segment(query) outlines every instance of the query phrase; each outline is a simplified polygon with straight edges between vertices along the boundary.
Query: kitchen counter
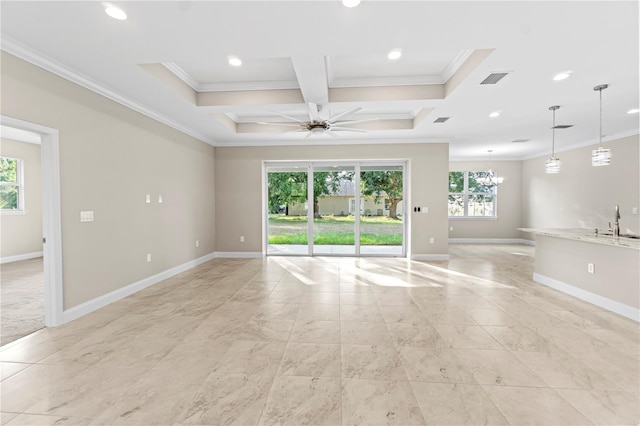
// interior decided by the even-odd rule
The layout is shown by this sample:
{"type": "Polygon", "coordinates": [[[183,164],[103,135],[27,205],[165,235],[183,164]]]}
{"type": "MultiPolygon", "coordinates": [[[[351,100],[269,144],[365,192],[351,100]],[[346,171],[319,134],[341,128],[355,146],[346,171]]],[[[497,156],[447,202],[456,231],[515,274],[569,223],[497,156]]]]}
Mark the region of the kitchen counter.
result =
{"type": "Polygon", "coordinates": [[[535,234],[535,263],[533,280],[537,282],[601,307],[640,323],[640,249],[640,240],[631,238],[596,235],[593,229],[553,229],[519,228],[521,231],[535,234]]]}
{"type": "Polygon", "coordinates": [[[535,234],[587,242],[634,249],[640,250],[640,239],[620,237],[615,237],[611,235],[595,235],[595,229],[573,228],[518,228],[518,230],[535,234]]]}

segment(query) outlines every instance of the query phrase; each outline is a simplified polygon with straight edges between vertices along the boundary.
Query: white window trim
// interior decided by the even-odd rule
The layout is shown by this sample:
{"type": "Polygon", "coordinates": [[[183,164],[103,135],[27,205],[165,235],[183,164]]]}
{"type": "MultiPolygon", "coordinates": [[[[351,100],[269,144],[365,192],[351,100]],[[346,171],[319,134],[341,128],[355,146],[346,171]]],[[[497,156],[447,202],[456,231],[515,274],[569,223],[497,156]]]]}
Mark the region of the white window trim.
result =
{"type": "Polygon", "coordinates": [[[6,156],[2,156],[2,158],[6,158],[10,160],[15,160],[17,164],[16,165],[16,183],[4,182],[0,182],[0,186],[6,186],[17,187],[18,195],[18,204],[17,209],[0,209],[0,213],[3,215],[19,215],[26,214],[25,203],[24,176],[24,163],[23,159],[6,156]]]}
{"type": "Polygon", "coordinates": [[[467,170],[463,171],[453,170],[448,172],[462,172],[463,174],[464,187],[462,192],[449,192],[448,195],[463,195],[463,216],[448,216],[449,220],[498,220],[497,203],[498,194],[497,187],[494,187],[493,198],[493,207],[494,215],[490,216],[468,216],[468,200],[470,195],[488,195],[485,193],[469,192],[468,187],[469,172],[473,171],[475,170],[467,170]]]}

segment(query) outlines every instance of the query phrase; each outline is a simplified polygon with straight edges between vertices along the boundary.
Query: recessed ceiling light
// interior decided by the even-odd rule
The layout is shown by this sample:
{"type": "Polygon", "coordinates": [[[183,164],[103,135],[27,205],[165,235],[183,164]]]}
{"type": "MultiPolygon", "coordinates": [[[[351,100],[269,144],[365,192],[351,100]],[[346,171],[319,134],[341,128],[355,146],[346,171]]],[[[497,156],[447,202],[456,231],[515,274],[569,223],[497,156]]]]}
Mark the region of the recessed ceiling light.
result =
{"type": "Polygon", "coordinates": [[[242,65],[242,62],[237,56],[233,55],[229,55],[228,57],[228,61],[230,65],[235,66],[237,67],[242,65]]]}
{"type": "Polygon", "coordinates": [[[402,55],[402,49],[397,48],[392,50],[388,53],[388,59],[391,60],[395,60],[399,59],[402,55]]]}
{"type": "Polygon", "coordinates": [[[113,18],[117,20],[124,20],[128,19],[126,14],[123,10],[116,6],[112,4],[108,3],[103,3],[103,6],[106,14],[113,18]]]}
{"type": "Polygon", "coordinates": [[[555,75],[553,78],[554,81],[559,81],[564,80],[570,77],[572,73],[572,71],[564,71],[555,75]]]}
{"type": "Polygon", "coordinates": [[[489,117],[494,118],[499,117],[501,115],[501,111],[495,111],[491,113],[490,112],[489,117]]]}
{"type": "Polygon", "coordinates": [[[635,108],[633,109],[629,109],[631,110],[627,111],[627,114],[635,114],[640,113],[640,109],[635,108]]]}
{"type": "Polygon", "coordinates": [[[357,6],[360,4],[361,0],[342,0],[342,2],[345,7],[352,8],[357,6]]]}

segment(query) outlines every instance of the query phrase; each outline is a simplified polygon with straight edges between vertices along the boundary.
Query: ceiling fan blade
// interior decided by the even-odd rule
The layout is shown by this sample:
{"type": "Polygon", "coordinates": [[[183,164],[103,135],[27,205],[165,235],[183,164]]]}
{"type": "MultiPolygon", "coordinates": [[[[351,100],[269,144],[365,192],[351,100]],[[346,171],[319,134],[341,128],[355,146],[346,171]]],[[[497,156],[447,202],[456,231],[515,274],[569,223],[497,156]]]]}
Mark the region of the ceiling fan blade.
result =
{"type": "Polygon", "coordinates": [[[321,121],[319,114],[318,108],[316,104],[312,102],[308,102],[308,109],[309,113],[310,121],[321,121]]]}
{"type": "Polygon", "coordinates": [[[268,122],[257,122],[257,124],[264,125],[284,126],[291,127],[301,127],[301,125],[299,124],[288,123],[268,122]]]}
{"type": "Polygon", "coordinates": [[[272,111],[272,113],[284,118],[286,118],[286,119],[300,123],[304,123],[304,121],[298,119],[287,115],[282,114],[278,112],[272,111]]]}
{"type": "Polygon", "coordinates": [[[359,132],[363,133],[367,131],[365,130],[353,128],[343,127],[331,127],[331,130],[334,131],[344,131],[359,132]]]}
{"type": "Polygon", "coordinates": [[[348,110],[334,116],[330,117],[327,121],[334,123],[340,118],[354,113],[362,109],[361,107],[355,107],[353,108],[348,110]]]}
{"type": "Polygon", "coordinates": [[[348,121],[344,121],[332,123],[333,124],[340,126],[346,126],[363,123],[377,121],[379,121],[379,118],[373,118],[369,119],[356,120],[348,121]]]}

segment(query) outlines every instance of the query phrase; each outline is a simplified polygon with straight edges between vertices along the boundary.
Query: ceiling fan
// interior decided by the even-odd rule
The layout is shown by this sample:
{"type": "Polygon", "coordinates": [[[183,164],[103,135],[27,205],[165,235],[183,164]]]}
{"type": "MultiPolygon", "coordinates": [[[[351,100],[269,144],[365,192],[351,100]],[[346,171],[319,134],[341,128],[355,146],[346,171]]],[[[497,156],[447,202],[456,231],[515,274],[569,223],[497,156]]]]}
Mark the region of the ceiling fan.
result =
{"type": "Polygon", "coordinates": [[[356,120],[340,120],[362,109],[361,107],[355,107],[334,115],[327,118],[322,118],[320,114],[322,107],[312,102],[307,103],[309,120],[305,121],[276,112],[273,112],[282,117],[295,122],[296,123],[266,122],[258,122],[258,124],[294,127],[298,128],[289,132],[308,132],[305,138],[312,136],[310,135],[326,134],[332,137],[337,138],[336,132],[366,132],[366,130],[348,127],[357,124],[368,122],[377,121],[377,118],[356,120]]]}

